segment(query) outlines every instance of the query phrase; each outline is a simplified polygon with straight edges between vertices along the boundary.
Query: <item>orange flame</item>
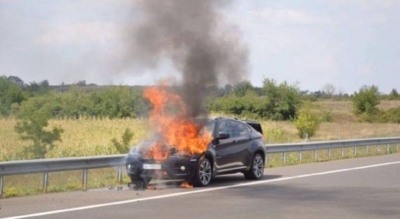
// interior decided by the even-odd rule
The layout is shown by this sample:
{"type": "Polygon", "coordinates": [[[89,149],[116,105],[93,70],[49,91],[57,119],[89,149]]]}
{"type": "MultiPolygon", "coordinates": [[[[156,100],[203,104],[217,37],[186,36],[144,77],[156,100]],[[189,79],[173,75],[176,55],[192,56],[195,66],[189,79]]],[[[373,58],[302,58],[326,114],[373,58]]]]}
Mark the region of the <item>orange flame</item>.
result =
{"type": "Polygon", "coordinates": [[[189,184],[187,181],[183,181],[180,186],[182,188],[193,188],[193,185],[189,184]]]}
{"type": "Polygon", "coordinates": [[[200,132],[202,127],[187,116],[187,110],[186,106],[179,95],[167,91],[164,85],[146,87],[143,94],[146,99],[148,99],[153,106],[153,108],[150,113],[149,123],[152,128],[154,128],[157,136],[157,142],[153,144],[147,152],[147,155],[152,157],[156,160],[163,160],[169,155],[168,147],[174,147],[178,153],[187,153],[191,154],[205,152],[207,145],[211,140],[211,133],[207,131],[200,132]]]}

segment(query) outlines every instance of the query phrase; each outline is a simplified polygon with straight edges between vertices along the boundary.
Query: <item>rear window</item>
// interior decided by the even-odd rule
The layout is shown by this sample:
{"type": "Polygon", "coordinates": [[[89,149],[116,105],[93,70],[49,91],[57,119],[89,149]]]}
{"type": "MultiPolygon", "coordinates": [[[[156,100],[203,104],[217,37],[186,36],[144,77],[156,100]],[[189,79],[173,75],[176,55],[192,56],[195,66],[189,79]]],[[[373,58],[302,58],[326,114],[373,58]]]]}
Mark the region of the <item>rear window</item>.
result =
{"type": "Polygon", "coordinates": [[[251,122],[247,121],[243,121],[245,122],[252,127],[258,132],[262,134],[263,134],[262,128],[260,123],[251,122]]]}

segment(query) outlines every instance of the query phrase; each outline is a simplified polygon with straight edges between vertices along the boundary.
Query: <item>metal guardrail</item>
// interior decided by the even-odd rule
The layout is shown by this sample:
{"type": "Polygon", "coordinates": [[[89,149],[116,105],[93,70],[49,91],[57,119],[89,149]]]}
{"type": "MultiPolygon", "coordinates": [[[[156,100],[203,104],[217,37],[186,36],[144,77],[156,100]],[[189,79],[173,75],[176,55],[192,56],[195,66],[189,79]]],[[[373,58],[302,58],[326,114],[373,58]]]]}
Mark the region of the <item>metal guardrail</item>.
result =
{"type": "Polygon", "coordinates": [[[87,169],[101,168],[118,166],[123,165],[125,155],[110,155],[108,156],[79,157],[68,158],[50,159],[27,160],[15,161],[4,162],[0,162],[0,175],[8,175],[27,174],[36,173],[51,172],[72,170],[87,169]]]}
{"type": "Polygon", "coordinates": [[[118,167],[117,173],[118,181],[121,182],[122,180],[122,167],[124,164],[124,159],[125,155],[109,155],[107,156],[79,157],[67,158],[49,159],[29,160],[25,160],[4,162],[0,162],[0,197],[4,196],[3,195],[3,176],[8,175],[28,174],[39,173],[43,173],[42,180],[43,192],[47,192],[48,180],[48,172],[57,172],[73,170],[82,170],[82,188],[87,189],[88,171],[89,169],[93,169],[111,167],[118,167]]]}
{"type": "Polygon", "coordinates": [[[324,149],[341,148],[361,146],[376,145],[400,144],[400,137],[389,137],[385,138],[381,138],[359,139],[341,140],[333,141],[306,142],[299,143],[279,144],[270,144],[266,145],[267,153],[273,153],[301,151],[317,150],[324,149]]]}
{"type": "MultiPolygon", "coordinates": [[[[120,183],[122,180],[122,168],[124,165],[124,159],[125,155],[110,155],[108,156],[78,157],[72,158],[47,159],[35,160],[26,160],[18,161],[0,162],[0,198],[3,194],[3,176],[8,175],[43,173],[42,182],[43,188],[43,192],[47,192],[48,178],[48,173],[72,170],[82,170],[82,188],[87,189],[88,170],[92,169],[110,167],[117,167],[117,178],[120,183]]],[[[389,146],[395,144],[397,145],[397,152],[399,149],[400,141],[400,137],[389,137],[387,138],[381,138],[359,139],[331,141],[311,142],[293,143],[285,144],[270,144],[266,145],[266,150],[267,154],[276,153],[282,153],[282,160],[284,165],[286,161],[286,153],[291,152],[299,152],[299,160],[302,161],[302,151],[314,151],[314,160],[317,155],[317,150],[327,149],[330,158],[330,150],[336,148],[341,148],[343,158],[344,148],[353,147],[354,158],[357,154],[357,146],[365,146],[368,154],[368,146],[386,146],[386,152],[389,152],[389,146]]]]}
{"type": "MultiPolygon", "coordinates": [[[[302,163],[302,151],[314,151],[314,160],[316,160],[318,150],[327,149],[329,159],[331,156],[331,149],[341,148],[341,157],[344,157],[344,149],[351,147],[353,148],[353,156],[356,157],[357,155],[357,147],[362,146],[366,146],[365,151],[368,155],[368,146],[386,146],[386,153],[389,153],[389,146],[395,144],[396,144],[397,149],[395,150],[399,151],[400,137],[388,137],[384,138],[380,138],[358,139],[342,140],[330,141],[308,142],[297,143],[279,144],[270,144],[266,145],[266,150],[267,154],[276,153],[282,153],[282,161],[284,165],[286,162],[286,154],[289,152],[299,152],[299,162],[302,163]]],[[[268,165],[268,160],[266,162],[268,165]]]]}

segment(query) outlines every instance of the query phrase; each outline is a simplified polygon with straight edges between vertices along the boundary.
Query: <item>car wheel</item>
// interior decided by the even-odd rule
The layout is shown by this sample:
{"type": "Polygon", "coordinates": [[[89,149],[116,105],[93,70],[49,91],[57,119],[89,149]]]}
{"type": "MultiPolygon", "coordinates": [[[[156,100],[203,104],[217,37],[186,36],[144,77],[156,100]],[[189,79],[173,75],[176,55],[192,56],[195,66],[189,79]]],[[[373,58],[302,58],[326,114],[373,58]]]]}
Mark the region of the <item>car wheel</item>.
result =
{"type": "Polygon", "coordinates": [[[261,154],[260,153],[256,153],[253,157],[250,169],[244,173],[245,178],[248,179],[255,180],[260,179],[263,177],[264,171],[264,160],[261,154]]]}
{"type": "Polygon", "coordinates": [[[200,160],[197,169],[194,176],[193,183],[194,186],[204,187],[209,185],[211,181],[212,177],[212,166],[208,158],[204,157],[201,159],[200,160]]]}
{"type": "Polygon", "coordinates": [[[147,186],[151,180],[151,178],[144,178],[137,176],[132,176],[130,177],[131,179],[131,184],[133,184],[133,189],[138,190],[144,190],[148,187],[147,186]]]}

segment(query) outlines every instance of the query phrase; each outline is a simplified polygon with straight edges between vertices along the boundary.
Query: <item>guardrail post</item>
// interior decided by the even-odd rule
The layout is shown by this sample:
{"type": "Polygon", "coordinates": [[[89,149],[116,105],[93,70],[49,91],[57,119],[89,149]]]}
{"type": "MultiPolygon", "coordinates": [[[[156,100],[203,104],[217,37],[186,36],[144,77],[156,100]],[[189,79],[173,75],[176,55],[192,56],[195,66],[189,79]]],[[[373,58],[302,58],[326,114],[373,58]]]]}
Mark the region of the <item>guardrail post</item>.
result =
{"type": "Polygon", "coordinates": [[[42,181],[43,189],[43,193],[46,193],[47,192],[48,182],[48,173],[46,172],[44,173],[43,174],[42,181]]]}
{"type": "Polygon", "coordinates": [[[329,147],[328,152],[328,157],[330,160],[331,156],[331,149],[329,147]]]}
{"type": "Polygon", "coordinates": [[[344,147],[342,147],[341,150],[341,158],[345,157],[344,156],[344,147]]]}
{"type": "Polygon", "coordinates": [[[314,161],[318,160],[317,159],[317,150],[314,150],[314,161]]]}
{"type": "Polygon", "coordinates": [[[88,171],[87,169],[83,169],[82,178],[82,188],[83,190],[87,190],[87,183],[88,175],[88,171]]]}
{"type": "Polygon", "coordinates": [[[358,147],[354,146],[354,155],[352,156],[356,157],[357,155],[357,148],[358,147]]]}
{"type": "Polygon", "coordinates": [[[389,154],[389,150],[390,152],[389,147],[390,145],[388,143],[386,146],[386,153],[389,154]]]}
{"type": "Polygon", "coordinates": [[[283,155],[282,159],[283,157],[283,165],[285,165],[286,161],[286,152],[283,152],[282,157],[283,155]]]}
{"type": "Polygon", "coordinates": [[[368,148],[369,150],[369,146],[367,145],[365,150],[367,151],[365,151],[366,153],[367,156],[369,152],[368,148]]]}
{"type": "Polygon", "coordinates": [[[4,197],[3,196],[3,177],[4,176],[0,175],[0,198],[4,197]]]}
{"type": "Polygon", "coordinates": [[[118,183],[121,183],[122,181],[122,166],[118,166],[117,175],[118,183]]]}
{"type": "Polygon", "coordinates": [[[399,150],[399,143],[395,144],[397,145],[397,153],[399,150]]]}
{"type": "Polygon", "coordinates": [[[299,162],[302,163],[302,151],[299,151],[299,162]]]}

